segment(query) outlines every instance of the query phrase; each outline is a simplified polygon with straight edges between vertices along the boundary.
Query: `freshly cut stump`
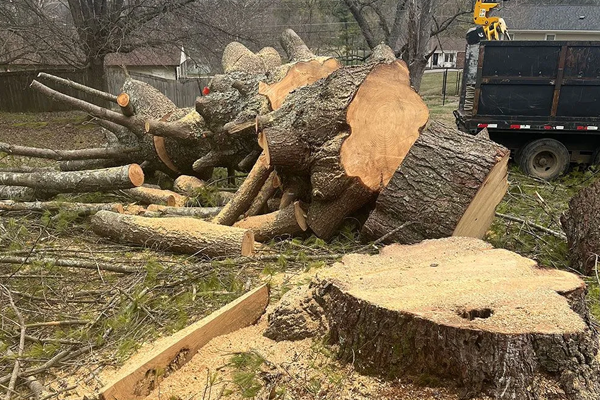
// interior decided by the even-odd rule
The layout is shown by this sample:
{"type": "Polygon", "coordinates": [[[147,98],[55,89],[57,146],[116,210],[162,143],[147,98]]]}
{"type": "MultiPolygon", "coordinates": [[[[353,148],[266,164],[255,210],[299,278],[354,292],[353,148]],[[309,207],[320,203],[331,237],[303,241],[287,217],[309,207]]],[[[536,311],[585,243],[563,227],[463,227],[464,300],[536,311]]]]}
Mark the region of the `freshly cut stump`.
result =
{"type": "Polygon", "coordinates": [[[362,233],[364,239],[375,240],[391,232],[396,228],[407,223],[411,224],[387,237],[386,243],[415,243],[425,239],[459,236],[482,238],[493,221],[496,207],[504,196],[508,187],[507,177],[508,149],[485,138],[468,135],[437,122],[432,122],[416,141],[388,184],[378,197],[375,209],[363,226],[362,233]]]}
{"type": "Polygon", "coordinates": [[[162,249],[189,254],[201,254],[210,257],[224,257],[247,256],[252,255],[256,247],[261,246],[254,241],[254,233],[250,230],[217,225],[194,218],[177,217],[169,218],[150,218],[120,214],[108,211],[99,211],[92,219],[92,228],[95,233],[112,239],[116,241],[148,246],[155,246],[162,249]]]}
{"type": "Polygon", "coordinates": [[[407,376],[433,376],[457,381],[468,396],[484,393],[496,399],[598,399],[600,395],[599,375],[597,362],[598,342],[597,333],[591,326],[585,301],[586,287],[583,281],[574,275],[563,271],[540,269],[534,261],[505,250],[496,248],[478,239],[453,237],[426,241],[416,245],[392,245],[383,249],[379,255],[348,255],[330,269],[320,272],[316,283],[317,301],[323,308],[330,328],[330,339],[339,345],[339,356],[362,372],[390,377],[407,376]],[[545,397],[550,393],[565,393],[558,397],[545,397]]]}
{"type": "Polygon", "coordinates": [[[596,180],[593,184],[577,193],[569,202],[569,208],[560,220],[567,237],[569,252],[570,266],[586,275],[594,275],[599,261],[600,249],[600,180],[596,180]]]}

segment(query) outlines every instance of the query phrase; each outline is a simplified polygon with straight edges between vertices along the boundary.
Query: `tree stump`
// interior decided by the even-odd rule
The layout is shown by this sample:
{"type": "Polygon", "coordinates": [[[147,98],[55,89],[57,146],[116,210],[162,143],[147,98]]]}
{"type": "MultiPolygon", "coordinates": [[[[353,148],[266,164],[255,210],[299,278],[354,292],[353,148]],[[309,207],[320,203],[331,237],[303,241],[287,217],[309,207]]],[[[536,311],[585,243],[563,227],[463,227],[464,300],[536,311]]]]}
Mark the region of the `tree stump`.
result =
{"type": "Polygon", "coordinates": [[[581,272],[586,275],[593,275],[597,267],[600,253],[600,180],[597,180],[588,187],[583,189],[572,198],[569,203],[569,208],[561,218],[561,224],[566,234],[569,250],[569,258],[571,267],[581,272]]]}
{"type": "Polygon", "coordinates": [[[382,249],[379,255],[348,255],[330,269],[320,271],[315,283],[316,301],[321,305],[329,326],[331,342],[339,345],[339,356],[363,373],[376,374],[389,378],[404,376],[432,376],[456,381],[468,396],[484,393],[496,399],[597,399],[600,395],[599,373],[596,358],[598,350],[598,335],[591,325],[585,300],[586,284],[576,276],[565,271],[540,269],[534,261],[505,250],[497,249],[478,239],[453,237],[426,241],[416,245],[392,245],[382,249]],[[544,397],[551,392],[563,394],[555,397],[544,397]]]}

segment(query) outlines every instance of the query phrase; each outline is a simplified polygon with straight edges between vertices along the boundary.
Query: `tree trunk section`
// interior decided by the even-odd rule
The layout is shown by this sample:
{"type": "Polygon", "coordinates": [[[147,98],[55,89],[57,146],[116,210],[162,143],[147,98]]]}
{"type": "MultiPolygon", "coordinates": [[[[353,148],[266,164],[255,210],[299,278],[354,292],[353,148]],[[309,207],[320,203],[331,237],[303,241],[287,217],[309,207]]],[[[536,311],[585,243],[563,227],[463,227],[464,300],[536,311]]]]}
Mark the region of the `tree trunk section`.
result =
{"type": "Polygon", "coordinates": [[[262,242],[270,240],[277,237],[286,236],[293,237],[307,230],[305,212],[300,202],[296,202],[285,209],[266,214],[248,217],[240,221],[236,222],[233,226],[238,228],[249,229],[253,231],[255,236],[255,240],[262,242]]]}
{"type": "Polygon", "coordinates": [[[456,237],[422,242],[411,246],[393,245],[385,248],[377,256],[347,255],[333,268],[320,272],[315,284],[316,300],[323,308],[329,327],[329,340],[339,346],[339,357],[362,373],[375,374],[391,379],[399,377],[435,377],[441,380],[453,380],[462,388],[465,398],[482,394],[501,400],[556,398],[575,400],[600,398],[600,388],[597,358],[598,336],[591,324],[585,300],[586,284],[574,275],[563,271],[541,269],[533,261],[502,249],[492,249],[490,245],[477,239],[456,237]]]}
{"type": "Polygon", "coordinates": [[[191,217],[205,219],[211,218],[217,215],[222,209],[222,207],[172,207],[160,205],[152,204],[145,209],[149,212],[158,213],[156,214],[167,216],[174,216],[191,217]]]}
{"type": "Polygon", "coordinates": [[[25,202],[31,201],[48,199],[54,196],[59,193],[53,192],[48,192],[41,189],[36,189],[28,187],[20,186],[10,186],[0,185],[0,200],[27,201],[25,202]]]}
{"type": "Polygon", "coordinates": [[[90,215],[102,210],[106,210],[119,213],[123,213],[124,211],[123,205],[118,203],[100,203],[96,204],[84,203],[77,203],[53,201],[47,202],[39,201],[33,202],[0,201],[0,211],[53,211],[62,210],[74,212],[80,215],[90,215]]]}
{"type": "Polygon", "coordinates": [[[254,216],[262,213],[262,212],[266,206],[267,201],[273,196],[277,189],[276,184],[277,174],[274,170],[269,176],[258,194],[253,201],[249,209],[246,213],[246,217],[254,216]]]}
{"type": "Polygon", "coordinates": [[[178,193],[182,195],[188,196],[192,196],[196,194],[198,190],[205,187],[205,182],[195,177],[186,175],[181,175],[176,178],[173,184],[173,190],[178,193]]]}
{"type": "Polygon", "coordinates": [[[491,224],[496,208],[507,190],[507,166],[509,150],[491,141],[462,133],[439,123],[432,123],[430,127],[422,133],[384,190],[378,196],[375,210],[371,214],[362,229],[363,239],[376,240],[407,222],[412,224],[387,237],[385,242],[414,243],[422,240],[452,236],[465,236],[482,238],[491,224]]]}
{"type": "Polygon", "coordinates": [[[567,241],[569,250],[568,254],[571,267],[588,276],[598,272],[598,267],[600,251],[600,180],[596,180],[594,183],[578,192],[569,202],[569,208],[561,218],[561,223],[567,237],[567,241]]]}
{"type": "Polygon", "coordinates": [[[156,204],[165,205],[173,207],[180,207],[184,206],[188,198],[177,193],[167,190],[157,189],[145,186],[141,186],[124,191],[129,195],[142,204],[156,204]]]}
{"type": "Polygon", "coordinates": [[[272,171],[272,167],[270,167],[266,161],[266,158],[263,153],[259,158],[246,179],[235,194],[232,200],[228,202],[220,213],[213,219],[213,223],[218,224],[231,226],[237,221],[239,217],[249,209],[254,199],[258,194],[272,171]]]}
{"type": "Polygon", "coordinates": [[[255,249],[254,234],[249,230],[218,225],[193,218],[178,217],[168,218],[148,218],[136,216],[119,214],[106,211],[99,211],[92,219],[92,229],[98,234],[120,242],[126,242],[139,245],[157,247],[164,250],[189,254],[200,254],[210,257],[226,257],[247,256],[253,254],[255,249]]]}
{"type": "Polygon", "coordinates": [[[11,173],[0,173],[0,185],[4,185],[23,186],[56,193],[108,191],[112,190],[133,188],[142,185],[144,180],[144,175],[142,170],[138,164],[132,164],[127,166],[85,171],[55,172],[11,173]]]}

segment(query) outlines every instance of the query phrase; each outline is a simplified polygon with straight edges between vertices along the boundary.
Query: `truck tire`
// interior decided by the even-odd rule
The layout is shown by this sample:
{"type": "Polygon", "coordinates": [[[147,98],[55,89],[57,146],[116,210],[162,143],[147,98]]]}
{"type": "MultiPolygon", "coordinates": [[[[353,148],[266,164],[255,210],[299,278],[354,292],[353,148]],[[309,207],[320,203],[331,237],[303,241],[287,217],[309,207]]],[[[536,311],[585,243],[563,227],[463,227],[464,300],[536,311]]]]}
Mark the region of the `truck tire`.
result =
{"type": "Polygon", "coordinates": [[[521,169],[528,175],[547,180],[552,180],[564,173],[568,169],[570,161],[570,156],[566,147],[560,142],[554,139],[550,139],[546,138],[533,141],[524,146],[519,152],[519,156],[517,161],[521,169]]]}

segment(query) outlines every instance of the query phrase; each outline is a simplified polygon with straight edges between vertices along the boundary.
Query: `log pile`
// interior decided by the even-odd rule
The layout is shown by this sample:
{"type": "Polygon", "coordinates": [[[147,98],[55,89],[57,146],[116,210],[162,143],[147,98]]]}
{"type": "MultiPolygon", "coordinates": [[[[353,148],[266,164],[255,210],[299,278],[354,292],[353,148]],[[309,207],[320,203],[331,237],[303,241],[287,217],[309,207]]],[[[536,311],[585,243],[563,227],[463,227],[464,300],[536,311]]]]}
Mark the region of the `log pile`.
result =
{"type": "MultiPolygon", "coordinates": [[[[308,233],[328,241],[344,221],[360,210],[373,210],[362,231],[364,240],[377,239],[399,226],[410,223],[409,229],[390,235],[387,240],[411,243],[424,239],[454,235],[482,237],[491,223],[495,208],[505,193],[508,150],[482,137],[472,137],[430,120],[427,107],[410,85],[409,72],[405,63],[396,59],[391,49],[384,45],[378,46],[362,66],[343,66],[334,58],[316,56],[292,30],[285,30],[280,42],[289,59],[284,65],[276,50],[266,47],[255,54],[238,42],[229,43],[223,54],[223,74],[215,76],[209,84],[208,94],[198,98],[194,108],[180,108],[153,87],[127,77],[120,95],[107,94],[45,73],[38,78],[87,92],[115,104],[115,111],[68,96],[37,81],[31,86],[52,98],[87,112],[106,130],[108,148],[61,151],[0,144],[0,149],[11,154],[61,160],[64,172],[0,173],[0,197],[30,201],[69,191],[101,191],[122,188],[141,204],[156,204],[170,207],[188,205],[188,198],[202,191],[215,167],[227,167],[229,177],[236,171],[250,171],[243,184],[212,222],[224,226],[242,226],[252,230],[259,241],[308,233]],[[142,186],[143,178],[128,181],[121,172],[135,167],[138,176],[159,170],[178,178],[171,193],[142,186]],[[69,178],[81,183],[69,185],[69,178]]],[[[124,213],[158,215],[155,211],[132,207],[124,213]]]]}
{"type": "Polygon", "coordinates": [[[457,382],[465,397],[484,394],[496,399],[594,399],[600,396],[599,372],[597,360],[598,336],[592,325],[585,300],[586,284],[576,276],[565,271],[540,269],[533,261],[506,250],[496,249],[478,239],[456,237],[422,242],[415,245],[393,245],[383,248],[378,256],[348,255],[331,268],[320,272],[302,298],[285,298],[269,316],[268,336],[278,340],[297,340],[313,335],[322,335],[325,328],[331,341],[339,346],[339,357],[362,372],[390,378],[427,376],[457,382]]]}

